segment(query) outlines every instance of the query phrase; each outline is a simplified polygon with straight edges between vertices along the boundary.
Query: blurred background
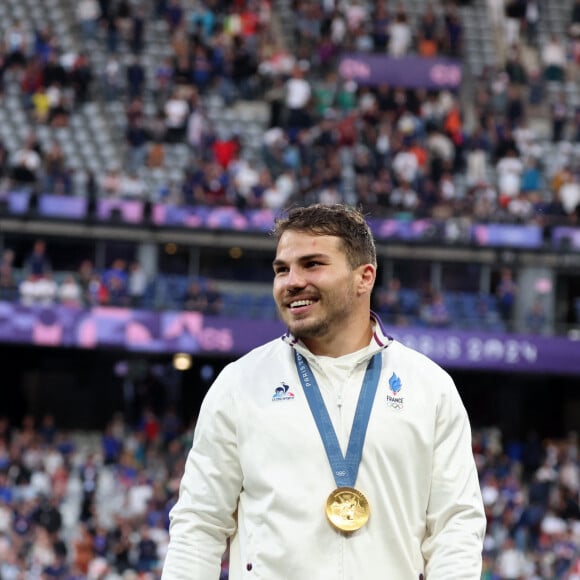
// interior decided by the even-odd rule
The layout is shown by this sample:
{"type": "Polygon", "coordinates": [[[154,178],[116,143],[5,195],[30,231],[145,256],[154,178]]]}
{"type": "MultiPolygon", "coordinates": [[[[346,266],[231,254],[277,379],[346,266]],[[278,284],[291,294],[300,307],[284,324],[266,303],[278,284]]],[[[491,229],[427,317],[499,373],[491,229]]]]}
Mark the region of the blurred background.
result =
{"type": "MultiPolygon", "coordinates": [[[[2,402],[0,409],[0,578],[159,578],[167,541],[167,515],[177,496],[179,480],[202,398],[222,366],[283,331],[271,294],[274,220],[292,205],[342,202],[362,208],[376,237],[379,265],[373,307],[394,337],[434,358],[452,374],[472,420],[474,450],[488,516],[483,579],[580,579],[580,73],[580,0],[376,0],[4,0],[0,5],[0,347],[2,402]]],[[[221,576],[228,575],[226,552],[221,576]]]]}

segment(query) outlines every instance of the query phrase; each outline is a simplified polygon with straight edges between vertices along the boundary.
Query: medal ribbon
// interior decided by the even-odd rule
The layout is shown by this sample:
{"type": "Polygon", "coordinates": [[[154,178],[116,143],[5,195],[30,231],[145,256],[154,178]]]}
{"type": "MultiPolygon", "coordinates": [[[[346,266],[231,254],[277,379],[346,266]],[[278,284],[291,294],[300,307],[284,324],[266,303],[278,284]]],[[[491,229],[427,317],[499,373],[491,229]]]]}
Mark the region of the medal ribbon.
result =
{"type": "Polygon", "coordinates": [[[336,434],[316,380],[305,358],[295,350],[295,361],[299,376],[304,392],[323,442],[333,473],[337,487],[353,487],[356,481],[369,419],[381,371],[381,352],[375,354],[369,362],[366,370],[357,405],[347,449],[346,456],[343,456],[336,434]]]}

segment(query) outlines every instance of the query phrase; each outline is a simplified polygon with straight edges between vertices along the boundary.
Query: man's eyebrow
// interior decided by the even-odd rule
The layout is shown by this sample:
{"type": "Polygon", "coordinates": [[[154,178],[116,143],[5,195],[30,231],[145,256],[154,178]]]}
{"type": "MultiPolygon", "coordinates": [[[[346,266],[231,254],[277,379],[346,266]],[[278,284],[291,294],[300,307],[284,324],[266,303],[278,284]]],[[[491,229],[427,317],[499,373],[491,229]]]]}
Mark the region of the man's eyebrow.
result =
{"type": "MultiPolygon", "coordinates": [[[[305,262],[313,260],[322,259],[328,259],[328,255],[323,253],[315,253],[313,254],[309,254],[299,257],[298,260],[300,262],[305,262]]],[[[272,263],[273,266],[286,264],[286,261],[279,258],[275,258],[272,263]]]]}

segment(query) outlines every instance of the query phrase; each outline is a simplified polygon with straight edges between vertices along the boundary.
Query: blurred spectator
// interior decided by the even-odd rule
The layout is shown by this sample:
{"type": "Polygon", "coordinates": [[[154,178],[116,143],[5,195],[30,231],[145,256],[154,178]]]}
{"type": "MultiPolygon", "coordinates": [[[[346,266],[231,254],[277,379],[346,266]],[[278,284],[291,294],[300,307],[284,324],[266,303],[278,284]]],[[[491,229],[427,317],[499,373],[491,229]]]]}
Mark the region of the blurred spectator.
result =
{"type": "Polygon", "coordinates": [[[286,168],[271,184],[263,193],[263,207],[275,210],[285,208],[296,191],[297,184],[292,169],[286,168]]]}
{"type": "Polygon", "coordinates": [[[464,27],[458,11],[458,7],[456,3],[446,3],[444,10],[444,19],[446,31],[446,35],[444,36],[445,52],[449,57],[459,58],[463,55],[464,32],[464,27]]]}
{"type": "Polygon", "coordinates": [[[144,300],[149,281],[148,277],[141,263],[137,260],[133,260],[129,265],[128,286],[128,290],[130,305],[135,308],[142,308],[144,300]]]}
{"type": "Polygon", "coordinates": [[[402,3],[398,3],[394,18],[390,25],[389,32],[389,39],[388,52],[390,56],[396,57],[405,56],[409,51],[413,41],[411,28],[409,23],[407,14],[402,3]]]}
{"type": "Polygon", "coordinates": [[[24,26],[24,24],[20,19],[16,19],[8,27],[4,36],[7,51],[5,65],[7,69],[22,69],[26,64],[30,54],[31,44],[31,39],[24,26]]]}
{"type": "Polygon", "coordinates": [[[75,107],[81,106],[91,99],[91,87],[93,79],[93,70],[87,53],[81,52],[76,57],[69,72],[70,85],[73,91],[73,103],[75,107]]]}
{"type": "Polygon", "coordinates": [[[76,6],[76,17],[80,27],[83,41],[88,42],[96,40],[99,20],[101,16],[101,10],[97,0],[79,0],[76,6]]]}
{"type": "Polygon", "coordinates": [[[146,70],[139,55],[131,55],[125,71],[127,86],[127,95],[130,100],[136,97],[142,97],[145,86],[146,78],[146,70]]]}
{"type": "Polygon", "coordinates": [[[392,167],[395,177],[399,183],[405,182],[411,186],[414,185],[419,177],[420,171],[420,164],[416,153],[411,146],[411,140],[405,139],[401,144],[400,148],[394,155],[392,163],[392,167]]]}
{"type": "Polygon", "coordinates": [[[527,575],[528,563],[524,554],[516,545],[514,539],[509,537],[504,540],[498,560],[497,569],[500,580],[519,580],[527,575]]]}
{"type": "Polygon", "coordinates": [[[26,275],[31,274],[36,277],[43,277],[52,272],[52,265],[48,254],[45,240],[41,239],[34,240],[32,251],[25,257],[23,264],[23,270],[26,275]]]}
{"type": "Polygon", "coordinates": [[[165,140],[169,143],[176,143],[183,142],[185,138],[188,120],[190,112],[189,106],[184,89],[175,89],[164,105],[165,124],[166,128],[165,140]]]}
{"type": "Polygon", "coordinates": [[[185,141],[191,148],[196,159],[203,155],[203,149],[206,145],[211,131],[211,123],[206,114],[201,103],[198,102],[192,106],[187,119],[187,123],[185,135],[185,141]]]}
{"type": "Polygon", "coordinates": [[[52,278],[50,273],[40,276],[30,273],[20,282],[19,287],[20,302],[25,306],[42,305],[51,305],[56,302],[58,290],[58,285],[52,278]]]}
{"type": "Polygon", "coordinates": [[[121,93],[124,83],[122,75],[121,65],[117,56],[113,54],[108,56],[100,75],[103,88],[104,99],[108,102],[112,102],[117,100],[121,93]]]}
{"type": "Polygon", "coordinates": [[[526,0],[505,0],[505,28],[506,42],[507,46],[518,45],[520,41],[520,32],[522,27],[522,23],[525,17],[526,4],[526,0]]]}
{"type": "Polygon", "coordinates": [[[116,198],[120,197],[122,189],[122,177],[119,167],[113,166],[108,168],[100,178],[99,183],[99,187],[105,197],[116,198]]]}
{"type": "MultiPolygon", "coordinates": [[[[7,187],[7,178],[9,174],[9,159],[10,155],[8,150],[2,139],[0,139],[0,192],[5,191],[7,187]]],[[[1,97],[1,83],[0,81],[0,95],[1,97]]],[[[0,79],[1,81],[1,71],[0,73],[0,79]]]]}
{"type": "Polygon", "coordinates": [[[13,250],[9,248],[3,250],[0,260],[0,300],[12,300],[16,298],[18,286],[17,283],[13,268],[13,264],[15,255],[13,250]]]}
{"type": "Polygon", "coordinates": [[[419,313],[419,318],[422,323],[429,327],[436,328],[443,328],[449,326],[451,322],[451,316],[445,303],[444,296],[441,292],[434,292],[429,300],[425,300],[421,305],[419,313]]]}
{"type": "Polygon", "coordinates": [[[147,201],[149,196],[149,190],[147,184],[144,179],[140,176],[138,172],[133,170],[122,175],[120,179],[119,190],[119,195],[120,199],[147,201]]]}
{"type": "Polygon", "coordinates": [[[76,277],[81,288],[84,304],[87,305],[91,304],[90,292],[89,288],[95,271],[93,262],[88,259],[81,260],[81,262],[76,273],[76,277]]]}
{"type": "Polygon", "coordinates": [[[388,281],[386,288],[379,288],[377,292],[376,303],[375,307],[378,313],[387,324],[400,324],[401,318],[403,311],[403,307],[400,293],[401,291],[401,283],[399,278],[391,277],[388,281]]]}
{"type": "Polygon", "coordinates": [[[109,305],[109,291],[107,286],[103,281],[101,275],[97,272],[93,272],[90,279],[85,296],[88,305],[92,306],[99,305],[109,305]]]}
{"type": "Polygon", "coordinates": [[[215,281],[210,279],[206,281],[205,288],[205,293],[207,304],[205,312],[210,315],[214,315],[217,316],[222,314],[223,308],[223,298],[221,293],[215,281]]]}
{"type": "Polygon", "coordinates": [[[312,88],[310,82],[306,77],[306,63],[298,63],[294,66],[291,77],[286,82],[285,112],[286,116],[285,121],[285,125],[289,132],[293,133],[310,127],[312,122],[309,112],[309,106],[311,102],[312,94],[312,88]]]}
{"type": "Polygon", "coordinates": [[[508,328],[512,328],[515,302],[518,292],[517,286],[513,278],[513,273],[511,269],[507,268],[502,268],[500,275],[500,279],[496,287],[496,294],[498,302],[498,308],[502,319],[508,328]]]}
{"type": "Polygon", "coordinates": [[[566,138],[566,127],[569,115],[568,106],[566,100],[565,92],[559,92],[549,105],[551,124],[552,132],[551,137],[553,143],[558,143],[566,138]]]}
{"type": "Polygon", "coordinates": [[[509,201],[518,196],[521,186],[522,174],[524,170],[524,166],[522,161],[517,152],[513,149],[509,149],[503,157],[501,157],[497,165],[497,176],[499,196],[499,202],[503,207],[507,207],[509,201]]]}
{"type": "Polygon", "coordinates": [[[578,211],[578,207],[580,204],[580,176],[578,173],[566,172],[563,180],[557,192],[562,204],[564,211],[569,215],[573,216],[578,211]]]}
{"type": "Polygon", "coordinates": [[[108,269],[102,274],[102,281],[107,290],[108,304],[112,306],[127,306],[129,301],[128,288],[128,284],[129,276],[127,270],[127,261],[121,258],[115,258],[108,269]]]}
{"type": "Polygon", "coordinates": [[[531,46],[536,46],[538,37],[538,31],[540,20],[543,14],[543,4],[542,0],[526,0],[526,5],[525,18],[523,22],[525,29],[526,42],[531,46]]]}
{"type": "Polygon", "coordinates": [[[565,78],[567,59],[566,52],[566,48],[561,38],[556,33],[552,33],[549,38],[548,42],[541,48],[541,60],[543,67],[544,77],[546,81],[563,82],[565,78]]]}
{"type": "Polygon", "coordinates": [[[83,297],[82,288],[73,274],[66,274],[58,287],[57,294],[58,302],[66,306],[79,307],[83,305],[83,297]]]}
{"type": "Polygon", "coordinates": [[[93,538],[89,526],[85,525],[81,525],[73,542],[72,564],[74,573],[86,577],[88,573],[90,564],[94,556],[93,538]]]}
{"type": "Polygon", "coordinates": [[[45,153],[43,161],[44,189],[47,193],[62,195],[72,195],[72,172],[67,165],[66,157],[60,144],[55,140],[45,153]]]}
{"type": "Polygon", "coordinates": [[[71,113],[71,103],[67,93],[65,91],[63,86],[55,82],[48,85],[46,89],[49,107],[47,122],[52,128],[59,128],[68,126],[69,122],[69,117],[71,113]]]}
{"type": "Polygon", "coordinates": [[[205,312],[208,304],[207,297],[201,285],[198,281],[192,281],[189,285],[183,300],[184,308],[187,310],[199,312],[205,312]]]}
{"type": "Polygon", "coordinates": [[[129,119],[127,127],[125,131],[125,140],[127,147],[127,167],[130,172],[137,172],[144,164],[147,154],[147,146],[151,136],[141,117],[137,117],[129,119]]]}
{"type": "Polygon", "coordinates": [[[442,35],[441,24],[437,15],[431,2],[427,2],[425,9],[419,20],[417,31],[417,42],[419,55],[426,57],[432,57],[437,56],[440,50],[441,36],[442,35]]]}
{"type": "Polygon", "coordinates": [[[421,201],[417,192],[407,180],[401,180],[398,186],[394,187],[389,197],[389,204],[392,209],[401,212],[409,212],[411,213],[415,211],[419,208],[421,201]]]}
{"type": "Polygon", "coordinates": [[[16,189],[23,187],[27,189],[33,189],[38,183],[41,173],[43,160],[41,155],[30,140],[27,140],[21,148],[16,150],[10,163],[11,169],[10,175],[13,186],[16,189]]]}
{"type": "Polygon", "coordinates": [[[159,562],[159,558],[158,554],[157,545],[152,538],[149,526],[144,525],[141,528],[140,538],[137,544],[137,565],[136,565],[138,572],[142,573],[151,572],[159,562]]]}
{"type": "Polygon", "coordinates": [[[136,4],[132,6],[130,18],[129,35],[128,43],[130,50],[133,54],[141,54],[144,48],[146,27],[147,20],[146,17],[146,12],[144,6],[136,4]]]}
{"type": "Polygon", "coordinates": [[[547,330],[547,322],[548,322],[545,308],[541,298],[535,298],[525,315],[525,323],[526,331],[533,334],[544,334],[547,330]]]}

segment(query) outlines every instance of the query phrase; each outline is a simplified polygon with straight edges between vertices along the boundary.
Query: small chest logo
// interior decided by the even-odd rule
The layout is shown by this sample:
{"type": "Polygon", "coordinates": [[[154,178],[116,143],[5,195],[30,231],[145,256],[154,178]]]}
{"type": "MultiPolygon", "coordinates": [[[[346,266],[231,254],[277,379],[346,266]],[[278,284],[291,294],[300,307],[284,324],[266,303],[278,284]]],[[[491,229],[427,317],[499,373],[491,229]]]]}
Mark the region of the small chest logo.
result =
{"type": "Polygon", "coordinates": [[[290,388],[286,383],[282,381],[280,386],[276,387],[274,393],[272,397],[272,401],[276,401],[293,400],[295,397],[294,393],[289,390],[290,388]]]}
{"type": "Polygon", "coordinates": [[[386,401],[387,399],[387,406],[394,409],[401,410],[404,405],[404,397],[400,397],[400,392],[402,388],[402,382],[400,378],[393,372],[389,380],[389,387],[391,391],[391,395],[387,394],[386,401]]]}

